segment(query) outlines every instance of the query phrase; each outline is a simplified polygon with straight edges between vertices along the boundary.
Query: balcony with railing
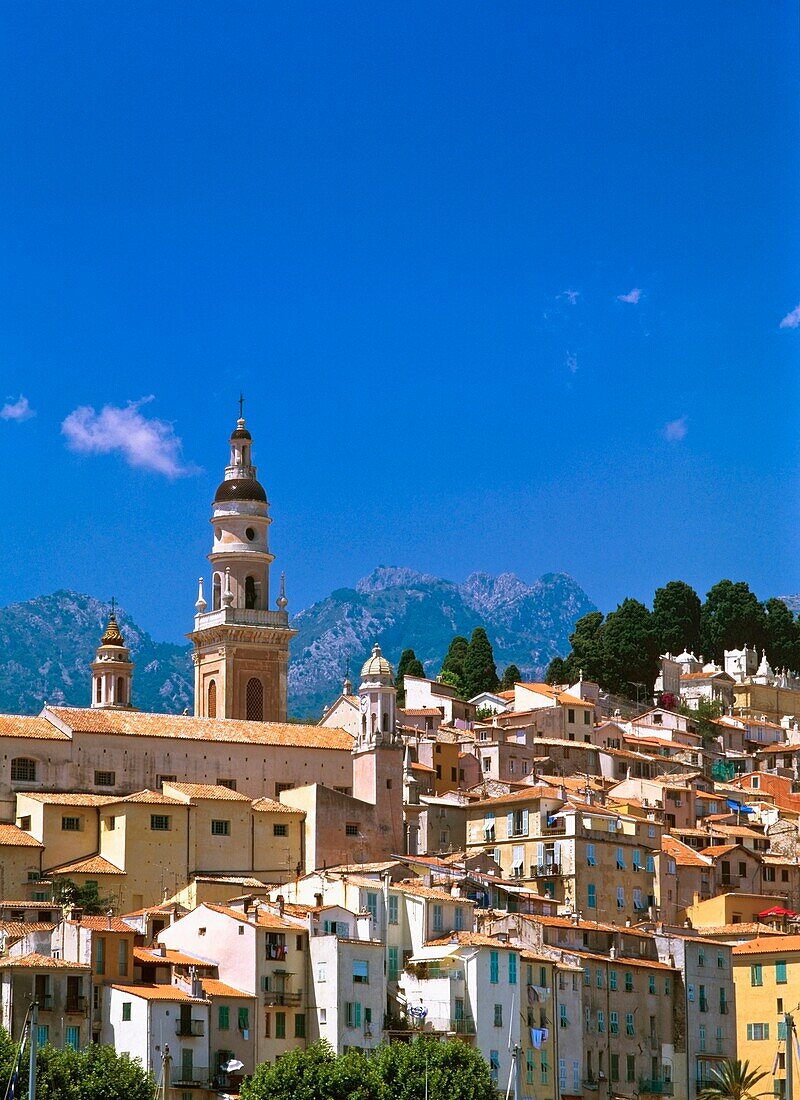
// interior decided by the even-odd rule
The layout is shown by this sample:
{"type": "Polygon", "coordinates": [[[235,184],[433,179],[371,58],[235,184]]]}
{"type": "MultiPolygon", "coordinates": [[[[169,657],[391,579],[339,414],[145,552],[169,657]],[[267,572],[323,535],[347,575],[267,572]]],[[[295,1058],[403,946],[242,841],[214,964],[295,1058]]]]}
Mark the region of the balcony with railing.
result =
{"type": "Polygon", "coordinates": [[[205,1021],[201,1019],[178,1019],[176,1022],[176,1035],[183,1037],[202,1037],[205,1033],[205,1021]]]}
{"type": "Polygon", "coordinates": [[[474,1019],[470,1017],[463,1017],[450,1020],[450,1030],[458,1035],[474,1036],[476,1032],[474,1019]]]}
{"type": "Polygon", "coordinates": [[[274,990],[266,990],[264,993],[264,1003],[265,1007],[286,1006],[299,1006],[302,1001],[302,991],[274,990]]]}
{"type": "Polygon", "coordinates": [[[538,864],[531,864],[531,877],[549,877],[556,876],[561,874],[561,862],[553,860],[538,864]]]}
{"type": "Polygon", "coordinates": [[[86,1010],[86,998],[84,995],[68,996],[65,1005],[65,1012],[68,1014],[84,1014],[86,1010]]]}
{"type": "Polygon", "coordinates": [[[173,1063],[171,1080],[172,1086],[203,1088],[208,1087],[211,1075],[208,1067],[193,1065],[186,1065],[177,1061],[173,1063]]]}
{"type": "Polygon", "coordinates": [[[672,1081],[656,1078],[640,1079],[639,1084],[639,1090],[640,1096],[645,1094],[659,1096],[674,1096],[674,1086],[672,1081]]]}

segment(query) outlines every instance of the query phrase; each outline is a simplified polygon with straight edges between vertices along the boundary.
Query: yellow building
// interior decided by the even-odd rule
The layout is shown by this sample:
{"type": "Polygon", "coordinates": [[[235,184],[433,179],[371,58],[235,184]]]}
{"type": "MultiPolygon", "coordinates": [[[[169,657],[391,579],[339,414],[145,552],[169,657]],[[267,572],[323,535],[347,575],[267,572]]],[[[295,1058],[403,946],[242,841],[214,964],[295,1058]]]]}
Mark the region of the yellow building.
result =
{"type": "MultiPolygon", "coordinates": [[[[761,937],[735,946],[732,951],[733,970],[737,1007],[737,1058],[749,1061],[752,1070],[765,1072],[773,1084],[775,1096],[784,1096],[786,1087],[786,1059],[792,1056],[790,1043],[786,1043],[784,1013],[796,1010],[797,991],[800,986],[800,935],[761,937]]],[[[795,1054],[793,1063],[794,1079],[798,1080],[798,1061],[795,1054]]]]}

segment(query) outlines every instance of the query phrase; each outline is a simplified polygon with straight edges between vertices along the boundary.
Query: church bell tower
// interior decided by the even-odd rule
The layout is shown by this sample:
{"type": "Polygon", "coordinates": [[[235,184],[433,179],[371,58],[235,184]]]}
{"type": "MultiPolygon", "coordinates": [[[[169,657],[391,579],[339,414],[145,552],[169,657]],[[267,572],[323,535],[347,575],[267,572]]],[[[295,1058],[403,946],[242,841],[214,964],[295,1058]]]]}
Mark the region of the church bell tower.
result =
{"type": "Polygon", "coordinates": [[[283,576],[275,610],[270,609],[270,569],[274,559],[269,550],[269,502],[252,463],[252,438],[241,413],[230,439],[230,461],[212,504],[213,547],[208,557],[212,567],[210,610],[203,593],[203,578],[200,582],[194,629],[189,636],[194,646],[195,688],[194,716],[262,721],[285,721],[287,713],[287,675],[290,639],[296,632],[289,627],[283,576]]]}

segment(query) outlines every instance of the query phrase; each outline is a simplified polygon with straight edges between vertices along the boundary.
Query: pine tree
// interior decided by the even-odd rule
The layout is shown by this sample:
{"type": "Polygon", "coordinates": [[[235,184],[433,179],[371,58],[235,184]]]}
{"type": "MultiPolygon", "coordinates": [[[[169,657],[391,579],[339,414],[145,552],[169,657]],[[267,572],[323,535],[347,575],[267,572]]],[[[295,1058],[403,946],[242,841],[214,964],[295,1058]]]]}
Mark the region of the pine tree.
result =
{"type": "Polygon", "coordinates": [[[464,673],[463,678],[465,697],[469,699],[484,691],[496,692],[499,682],[492,646],[484,628],[476,627],[472,634],[464,661],[464,673]]]}
{"type": "Polygon", "coordinates": [[[512,663],[507,666],[503,674],[499,687],[500,691],[513,690],[515,683],[521,682],[521,673],[518,667],[512,663]]]}
{"type": "Polygon", "coordinates": [[[457,635],[452,639],[442,664],[441,673],[448,672],[454,674],[463,685],[464,677],[464,663],[469,645],[468,641],[465,637],[457,635]]]}

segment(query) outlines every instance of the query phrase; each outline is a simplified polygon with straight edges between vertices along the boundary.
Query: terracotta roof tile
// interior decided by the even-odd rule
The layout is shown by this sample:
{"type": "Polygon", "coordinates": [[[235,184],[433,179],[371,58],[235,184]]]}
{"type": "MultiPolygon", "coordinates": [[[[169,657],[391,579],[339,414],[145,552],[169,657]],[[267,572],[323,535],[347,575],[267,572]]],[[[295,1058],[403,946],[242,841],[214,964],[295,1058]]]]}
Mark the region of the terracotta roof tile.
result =
{"type": "Polygon", "coordinates": [[[92,807],[101,806],[116,800],[118,796],[83,793],[64,792],[19,791],[17,793],[33,800],[46,804],[92,807]]]}
{"type": "Polygon", "coordinates": [[[146,1000],[161,1000],[204,1005],[209,1003],[206,999],[195,998],[183,991],[180,987],[170,984],[135,984],[125,985],[113,983],[111,988],[132,996],[140,997],[146,1000]]]}
{"type": "Polygon", "coordinates": [[[471,899],[455,897],[447,891],[426,886],[420,883],[401,881],[390,885],[390,889],[414,896],[419,896],[433,900],[472,905],[476,904],[471,899]]]}
{"type": "Polygon", "coordinates": [[[4,921],[0,920],[0,931],[10,938],[21,938],[30,933],[39,932],[51,932],[55,929],[56,925],[52,923],[42,922],[4,921]]]}
{"type": "Polygon", "coordinates": [[[255,995],[229,985],[217,979],[206,978],[202,980],[202,988],[206,995],[210,997],[225,997],[243,999],[256,999],[255,995]]]}
{"type": "MultiPolygon", "coordinates": [[[[284,921],[269,911],[265,911],[263,907],[259,907],[258,918],[258,926],[279,930],[297,932],[301,931],[301,926],[284,921]]],[[[240,910],[234,909],[228,906],[204,903],[205,907],[210,910],[227,916],[246,924],[251,924],[255,923],[240,910]]]]}
{"type": "Polygon", "coordinates": [[[305,811],[290,806],[266,797],[262,797],[252,801],[252,807],[255,811],[266,812],[273,812],[289,814],[301,817],[305,817],[305,811]]]}
{"type": "Polygon", "coordinates": [[[44,845],[37,841],[33,836],[12,824],[0,824],[0,846],[8,846],[31,847],[43,849],[44,845]]]}
{"type": "Polygon", "coordinates": [[[201,718],[189,716],[84,708],[49,707],[45,710],[66,727],[77,732],[198,740],[227,743],[232,742],[307,748],[323,748],[351,752],[353,744],[353,737],[342,729],[288,723],[258,722],[218,718],[201,718]]]}
{"type": "Polygon", "coordinates": [[[135,930],[120,917],[103,915],[85,915],[78,921],[67,921],[68,924],[75,925],[87,930],[108,933],[118,933],[135,934],[135,930]]]}
{"type": "Polygon", "coordinates": [[[125,871],[114,865],[100,855],[95,855],[74,862],[49,869],[47,874],[68,875],[74,873],[120,875],[126,875],[125,871]]]}
{"type": "Polygon", "coordinates": [[[449,943],[458,943],[459,945],[498,948],[520,951],[517,945],[503,942],[495,938],[480,933],[467,931],[459,931],[438,939],[426,941],[426,945],[435,946],[445,945],[449,943]]]}
{"type": "Polygon", "coordinates": [[[795,951],[800,951],[800,935],[784,935],[776,937],[757,938],[747,942],[734,946],[732,950],[732,955],[742,955],[772,953],[781,953],[795,951]]]}
{"type": "Polygon", "coordinates": [[[216,967],[217,964],[203,959],[201,957],[173,949],[165,949],[165,954],[161,954],[158,950],[144,947],[135,947],[133,954],[136,961],[147,964],[155,964],[165,966],[178,965],[208,967],[216,967]]]}
{"type": "Polygon", "coordinates": [[[662,839],[662,850],[675,861],[678,866],[708,868],[711,862],[708,856],[703,857],[695,850],[668,834],[663,834],[662,839]]]}
{"type": "Polygon", "coordinates": [[[114,800],[117,804],[122,803],[158,805],[163,805],[186,806],[185,800],[171,797],[155,791],[147,789],[114,800]]]}
{"type": "Polygon", "coordinates": [[[163,785],[167,790],[176,791],[190,799],[195,799],[229,801],[237,801],[242,802],[250,800],[247,796],[223,785],[185,783],[180,782],[168,782],[163,785]]]}
{"type": "Polygon", "coordinates": [[[13,968],[42,969],[59,969],[76,971],[88,971],[92,969],[86,964],[80,964],[36,953],[30,953],[23,956],[7,956],[0,959],[0,969],[13,968]]]}
{"type": "Polygon", "coordinates": [[[5,714],[0,714],[0,737],[69,741],[70,737],[44,718],[5,714]]]}

